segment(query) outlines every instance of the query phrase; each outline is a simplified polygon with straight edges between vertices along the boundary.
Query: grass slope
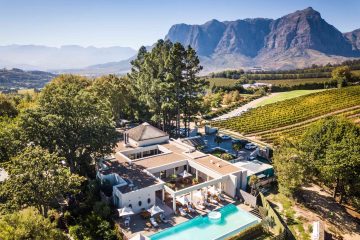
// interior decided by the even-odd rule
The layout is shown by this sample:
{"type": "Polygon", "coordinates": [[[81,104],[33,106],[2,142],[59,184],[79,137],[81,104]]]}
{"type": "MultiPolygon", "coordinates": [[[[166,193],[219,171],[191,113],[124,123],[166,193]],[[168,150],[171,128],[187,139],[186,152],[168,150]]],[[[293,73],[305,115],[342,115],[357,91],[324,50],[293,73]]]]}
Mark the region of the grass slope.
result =
{"type": "Polygon", "coordinates": [[[268,98],[260,102],[255,107],[262,106],[280,101],[281,101],[289,99],[306,95],[313,93],[315,93],[321,91],[325,91],[322,89],[320,90],[297,90],[286,92],[281,92],[274,95],[270,98],[268,98]]]}

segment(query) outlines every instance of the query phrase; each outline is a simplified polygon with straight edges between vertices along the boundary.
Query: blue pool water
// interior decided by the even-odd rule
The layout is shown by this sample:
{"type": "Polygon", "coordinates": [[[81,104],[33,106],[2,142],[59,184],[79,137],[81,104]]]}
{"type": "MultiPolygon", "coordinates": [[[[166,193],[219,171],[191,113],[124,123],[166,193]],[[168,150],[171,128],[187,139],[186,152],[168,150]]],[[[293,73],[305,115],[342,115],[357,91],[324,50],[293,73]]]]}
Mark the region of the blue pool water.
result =
{"type": "Polygon", "coordinates": [[[246,228],[260,222],[260,219],[249,213],[239,208],[232,204],[230,204],[218,210],[222,214],[221,219],[217,220],[213,220],[209,219],[207,215],[205,216],[199,216],[193,219],[170,228],[150,236],[148,237],[152,240],[218,240],[222,240],[227,238],[240,232],[246,228]]]}

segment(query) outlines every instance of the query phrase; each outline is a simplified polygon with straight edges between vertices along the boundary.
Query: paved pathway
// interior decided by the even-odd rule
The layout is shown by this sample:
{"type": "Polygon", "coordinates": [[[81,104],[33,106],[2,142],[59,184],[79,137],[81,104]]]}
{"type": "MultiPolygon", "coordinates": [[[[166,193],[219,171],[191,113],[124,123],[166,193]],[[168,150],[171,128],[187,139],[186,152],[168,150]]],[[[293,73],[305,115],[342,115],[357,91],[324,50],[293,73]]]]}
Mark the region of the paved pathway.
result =
{"type": "Polygon", "coordinates": [[[250,108],[255,108],[257,105],[259,103],[266,99],[271,98],[279,94],[280,93],[272,93],[268,95],[254,100],[244,105],[229,112],[223,115],[214,118],[211,120],[222,120],[227,119],[233,117],[239,116],[250,108]]]}

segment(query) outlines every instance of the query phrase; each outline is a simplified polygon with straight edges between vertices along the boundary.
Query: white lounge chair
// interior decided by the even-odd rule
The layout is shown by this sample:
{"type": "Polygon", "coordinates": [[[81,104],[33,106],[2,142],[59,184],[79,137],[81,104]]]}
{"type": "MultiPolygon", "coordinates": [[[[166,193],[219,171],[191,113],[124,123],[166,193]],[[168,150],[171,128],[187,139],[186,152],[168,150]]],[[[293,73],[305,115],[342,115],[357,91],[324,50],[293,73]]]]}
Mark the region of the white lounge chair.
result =
{"type": "Polygon", "coordinates": [[[218,201],[216,201],[212,196],[210,199],[210,203],[215,204],[215,205],[219,204],[218,201]]]}
{"type": "Polygon", "coordinates": [[[189,203],[188,208],[188,209],[191,213],[195,213],[196,211],[196,209],[195,211],[189,203]]]}
{"type": "Polygon", "coordinates": [[[187,214],[183,208],[179,208],[179,212],[181,216],[186,216],[187,214]]]}
{"type": "Polygon", "coordinates": [[[158,224],[153,217],[152,218],[151,216],[150,221],[153,227],[157,228],[158,227],[160,226],[158,224]]]}
{"type": "Polygon", "coordinates": [[[207,207],[212,205],[206,200],[204,200],[203,205],[207,207]]]}
{"type": "Polygon", "coordinates": [[[205,206],[201,204],[196,204],[195,207],[200,210],[204,210],[205,208],[205,206]]]}

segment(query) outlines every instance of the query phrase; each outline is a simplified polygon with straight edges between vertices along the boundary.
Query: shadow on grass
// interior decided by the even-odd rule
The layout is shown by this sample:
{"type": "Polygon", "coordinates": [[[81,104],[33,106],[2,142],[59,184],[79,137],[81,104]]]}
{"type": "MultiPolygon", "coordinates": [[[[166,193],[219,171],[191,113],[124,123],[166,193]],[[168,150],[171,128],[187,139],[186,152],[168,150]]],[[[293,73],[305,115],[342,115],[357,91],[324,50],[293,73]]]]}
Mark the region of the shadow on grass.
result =
{"type": "Polygon", "coordinates": [[[360,232],[360,226],[356,219],[347,213],[345,208],[336,202],[334,200],[332,197],[322,195],[314,191],[307,189],[302,189],[299,195],[302,198],[298,198],[299,203],[303,204],[306,207],[317,214],[323,219],[328,221],[335,225],[337,228],[343,232],[360,232]]]}

